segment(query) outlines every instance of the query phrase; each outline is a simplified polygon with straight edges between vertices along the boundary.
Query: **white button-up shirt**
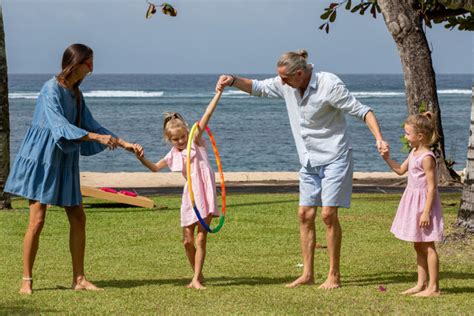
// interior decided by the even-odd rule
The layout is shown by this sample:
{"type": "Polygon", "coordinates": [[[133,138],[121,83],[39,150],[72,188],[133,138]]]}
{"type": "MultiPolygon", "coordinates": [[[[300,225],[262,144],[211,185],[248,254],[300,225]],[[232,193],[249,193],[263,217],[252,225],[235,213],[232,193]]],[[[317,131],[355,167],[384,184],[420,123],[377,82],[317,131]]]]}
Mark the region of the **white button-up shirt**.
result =
{"type": "Polygon", "coordinates": [[[363,120],[370,108],[362,104],[349,92],[344,84],[336,75],[325,72],[313,73],[309,84],[302,97],[299,90],[283,84],[280,77],[263,80],[253,80],[251,95],[263,97],[277,97],[285,99],[287,109],[291,127],[298,153],[300,162],[303,166],[319,166],[329,164],[350,148],[347,138],[347,129],[344,112],[363,120]]]}

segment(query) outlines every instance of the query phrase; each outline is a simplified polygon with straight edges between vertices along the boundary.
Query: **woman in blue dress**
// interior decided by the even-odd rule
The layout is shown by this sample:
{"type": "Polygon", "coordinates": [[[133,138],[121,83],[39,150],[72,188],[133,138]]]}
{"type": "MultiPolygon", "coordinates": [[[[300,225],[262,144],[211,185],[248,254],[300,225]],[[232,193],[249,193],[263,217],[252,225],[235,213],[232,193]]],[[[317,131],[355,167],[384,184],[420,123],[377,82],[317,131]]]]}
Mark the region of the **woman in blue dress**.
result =
{"type": "Polygon", "coordinates": [[[23,276],[20,294],[32,294],[32,270],[46,213],[47,205],[64,206],[70,225],[70,240],[69,240],[73,271],[72,290],[100,290],[96,286],[85,278],[84,269],[85,235],[86,218],[83,208],[80,188],[79,155],[93,155],[102,151],[106,148],[113,149],[120,147],[133,152],[137,147],[119,138],[95,121],[85,103],[79,87],[82,81],[93,69],[93,50],[82,44],[73,44],[64,51],[62,62],[62,71],[43,85],[37,100],[32,122],[26,134],[6,183],[4,191],[29,199],[29,224],[24,238],[23,249],[23,276]]]}

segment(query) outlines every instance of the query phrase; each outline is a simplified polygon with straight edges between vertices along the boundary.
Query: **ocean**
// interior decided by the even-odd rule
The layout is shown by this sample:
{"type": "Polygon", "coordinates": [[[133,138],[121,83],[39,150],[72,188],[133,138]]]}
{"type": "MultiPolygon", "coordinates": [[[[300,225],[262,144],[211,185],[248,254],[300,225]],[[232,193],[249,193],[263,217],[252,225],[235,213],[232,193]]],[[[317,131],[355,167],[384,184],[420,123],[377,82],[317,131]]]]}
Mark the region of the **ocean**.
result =
{"type": "MultiPolygon", "coordinates": [[[[146,155],[151,161],[159,161],[171,148],[162,138],[162,113],[169,111],[181,112],[190,125],[200,118],[212,96],[218,75],[207,75],[159,74],[155,75],[131,74],[93,74],[86,78],[81,86],[87,104],[96,120],[122,138],[130,142],[138,142],[144,146],[146,155]]],[[[244,93],[231,88],[225,91],[209,124],[217,143],[224,171],[297,171],[300,167],[283,100],[251,97],[244,93]]],[[[384,137],[391,145],[393,158],[401,163],[407,157],[401,150],[400,138],[403,134],[402,124],[407,114],[402,75],[372,74],[338,74],[350,90],[360,101],[373,109],[379,121],[384,137]]],[[[465,168],[470,123],[472,75],[437,75],[438,93],[446,142],[446,157],[455,161],[455,170],[465,168]]],[[[27,129],[31,121],[37,95],[43,83],[54,75],[39,75],[11,74],[9,78],[9,85],[11,160],[15,157],[27,129]]],[[[346,115],[353,152],[355,171],[390,171],[384,161],[378,156],[372,136],[365,123],[346,115]]],[[[80,164],[81,171],[108,172],[128,172],[147,171],[132,154],[121,150],[107,151],[91,157],[81,157],[80,164]]],[[[275,74],[241,74],[246,77],[260,79],[271,77],[275,74]]],[[[209,149],[209,155],[214,161],[213,152],[209,149]]]]}

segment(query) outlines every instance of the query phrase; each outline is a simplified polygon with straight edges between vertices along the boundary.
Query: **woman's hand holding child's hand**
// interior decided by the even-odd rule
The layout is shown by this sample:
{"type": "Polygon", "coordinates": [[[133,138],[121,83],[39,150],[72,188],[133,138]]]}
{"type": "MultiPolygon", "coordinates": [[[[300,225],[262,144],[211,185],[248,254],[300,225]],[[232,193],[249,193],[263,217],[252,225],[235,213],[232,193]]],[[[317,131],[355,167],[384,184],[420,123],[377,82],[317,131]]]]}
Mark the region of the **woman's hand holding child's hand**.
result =
{"type": "Polygon", "coordinates": [[[111,150],[113,150],[117,148],[119,144],[117,138],[116,138],[111,135],[93,134],[95,135],[94,139],[101,144],[106,146],[111,150]]]}
{"type": "Polygon", "coordinates": [[[137,158],[143,158],[144,156],[144,151],[143,147],[139,144],[133,144],[133,151],[135,154],[137,158]]]}

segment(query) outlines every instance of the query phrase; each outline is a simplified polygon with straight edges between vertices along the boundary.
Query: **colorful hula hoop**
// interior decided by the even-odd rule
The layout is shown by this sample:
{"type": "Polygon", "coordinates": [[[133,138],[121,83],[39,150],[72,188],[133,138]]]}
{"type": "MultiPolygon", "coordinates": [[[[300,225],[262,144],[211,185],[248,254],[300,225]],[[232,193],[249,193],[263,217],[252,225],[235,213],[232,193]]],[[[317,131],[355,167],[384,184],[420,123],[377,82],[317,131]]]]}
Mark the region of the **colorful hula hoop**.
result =
{"type": "Polygon", "coordinates": [[[187,180],[190,198],[193,208],[198,219],[200,223],[208,232],[213,233],[217,233],[221,229],[223,225],[225,220],[226,204],[226,195],[224,178],[220,159],[216,143],[214,138],[208,126],[204,127],[207,133],[212,144],[213,151],[215,156],[218,170],[220,176],[222,205],[221,208],[221,215],[219,219],[219,222],[216,227],[212,228],[205,222],[201,216],[199,211],[196,206],[195,201],[192,185],[191,174],[191,146],[194,139],[194,135],[199,125],[197,121],[193,126],[188,137],[187,150],[187,162],[186,166],[187,172],[187,180]]]}

